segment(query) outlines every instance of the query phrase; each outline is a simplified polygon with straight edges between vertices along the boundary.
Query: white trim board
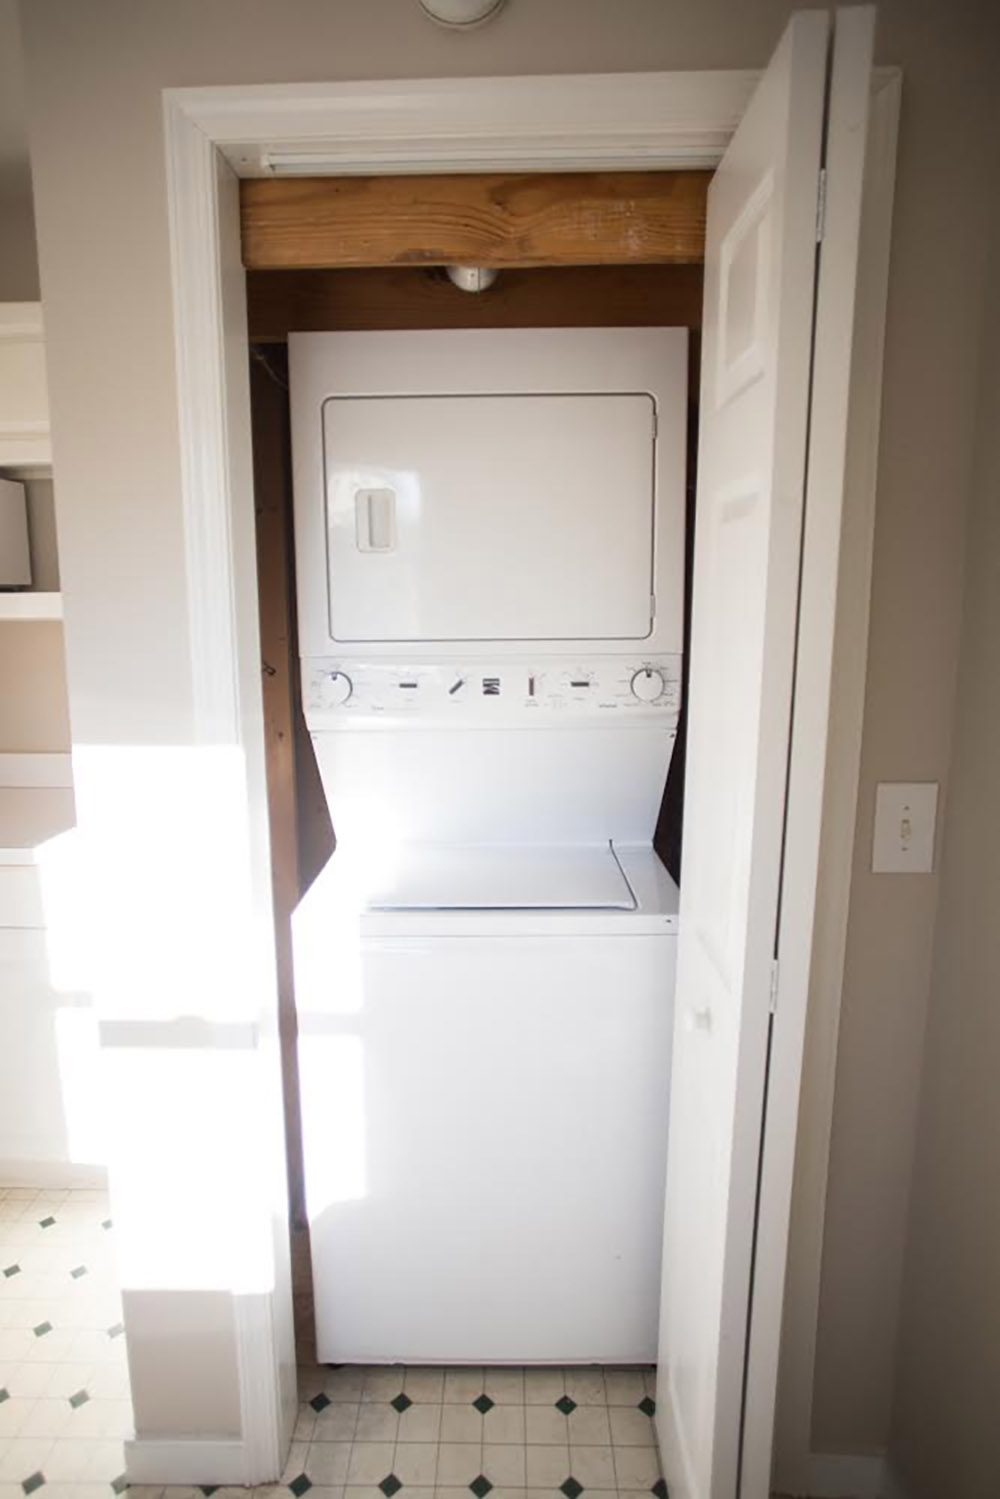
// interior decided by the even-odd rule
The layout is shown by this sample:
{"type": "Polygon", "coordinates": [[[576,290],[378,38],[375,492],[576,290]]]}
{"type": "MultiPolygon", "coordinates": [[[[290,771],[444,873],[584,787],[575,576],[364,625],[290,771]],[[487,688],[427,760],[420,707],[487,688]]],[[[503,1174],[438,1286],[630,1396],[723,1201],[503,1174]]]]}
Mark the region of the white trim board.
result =
{"type": "MultiPolygon", "coordinates": [[[[164,91],[168,207],[177,368],[187,592],[196,735],[199,742],[241,744],[252,762],[263,766],[263,719],[259,688],[244,280],[233,246],[238,244],[237,177],[301,169],[359,173],[712,167],[718,162],[756,84],[756,72],[735,71],[411,81],[180,89],[164,91]]],[[[130,1443],[130,1477],[137,1482],[263,1482],[276,1478],[290,1434],[277,1398],[280,1337],[288,1286],[282,1283],[271,1298],[269,1326],[237,1327],[243,1430],[253,1434],[240,1477],[228,1477],[226,1443],[130,1443]]],[[[844,674],[838,690],[863,703],[866,637],[862,632],[859,657],[844,674]]],[[[888,226],[878,223],[866,251],[876,266],[887,256],[888,226]]],[[[850,756],[860,748],[860,720],[846,724],[842,749],[850,756]]],[[[269,904],[270,869],[259,858],[253,874],[269,904]]],[[[798,1339],[811,1314],[791,1318],[798,1339]]],[[[820,1121],[819,1134],[829,1140],[829,1119],[820,1121]]],[[[867,598],[867,574],[858,573],[867,598]]]]}
{"type": "Polygon", "coordinates": [[[62,596],[58,591],[26,590],[17,592],[12,591],[0,593],[0,621],[14,622],[28,620],[61,620],[63,615],[62,596]]]}
{"type": "Polygon", "coordinates": [[[72,788],[72,754],[62,752],[2,752],[0,756],[0,788],[72,788]]]}
{"type": "Polygon", "coordinates": [[[239,1487],[253,1482],[245,1476],[246,1466],[243,1440],[236,1438],[202,1439],[165,1439],[132,1437],[125,1441],[125,1465],[130,1485],[164,1485],[163,1473],[170,1473],[170,1485],[239,1487]]]}
{"type": "Polygon", "coordinates": [[[0,1160],[0,1187],[33,1187],[39,1190],[56,1190],[71,1189],[104,1190],[107,1186],[107,1170],[101,1165],[86,1165],[64,1162],[0,1160]]]}

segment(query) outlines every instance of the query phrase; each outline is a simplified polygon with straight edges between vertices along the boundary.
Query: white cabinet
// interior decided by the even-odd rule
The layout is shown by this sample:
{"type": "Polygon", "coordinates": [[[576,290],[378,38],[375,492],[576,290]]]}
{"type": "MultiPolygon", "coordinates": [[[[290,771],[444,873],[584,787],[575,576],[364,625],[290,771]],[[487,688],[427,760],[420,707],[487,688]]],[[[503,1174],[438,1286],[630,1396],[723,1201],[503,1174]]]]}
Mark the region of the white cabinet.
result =
{"type": "Polygon", "coordinates": [[[47,385],[42,311],[40,303],[0,303],[0,469],[51,465],[48,389],[47,385]]]}

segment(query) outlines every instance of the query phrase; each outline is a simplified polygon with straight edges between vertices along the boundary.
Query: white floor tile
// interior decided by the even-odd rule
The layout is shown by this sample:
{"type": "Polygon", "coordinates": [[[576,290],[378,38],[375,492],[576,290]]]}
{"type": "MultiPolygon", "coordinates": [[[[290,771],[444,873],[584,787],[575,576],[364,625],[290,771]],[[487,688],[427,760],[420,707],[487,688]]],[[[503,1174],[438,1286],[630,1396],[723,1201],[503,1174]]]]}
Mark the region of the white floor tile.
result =
{"type": "Polygon", "coordinates": [[[570,1465],[573,1477],[588,1491],[592,1489],[609,1490],[616,1488],[616,1477],[612,1447],[608,1445],[570,1445],[570,1465]]]}
{"type": "Polygon", "coordinates": [[[472,1404],[453,1404],[445,1403],[442,1407],[440,1441],[451,1443],[480,1443],[483,1439],[483,1416],[472,1404]]]}
{"type": "Polygon", "coordinates": [[[603,1371],[599,1369],[579,1368],[569,1368],[564,1371],[565,1393],[580,1406],[598,1406],[606,1404],[605,1384],[603,1371]]]}
{"type": "Polygon", "coordinates": [[[658,1455],[654,1447],[615,1447],[614,1452],[614,1462],[618,1488],[624,1490],[650,1490],[660,1476],[658,1455]]]}
{"type": "MultiPolygon", "coordinates": [[[[360,1405],[356,1403],[332,1403],[314,1415],[312,1439],[326,1441],[350,1441],[355,1439],[360,1405]]],[[[303,1413],[310,1412],[310,1407],[305,1407],[303,1413]]]]}
{"type": "Polygon", "coordinates": [[[15,1481],[19,1483],[31,1474],[43,1468],[54,1446],[52,1439],[46,1438],[24,1438],[16,1437],[9,1441],[0,1456],[0,1481],[15,1481]]]}
{"type": "Polygon", "coordinates": [[[436,1368],[408,1368],[405,1373],[403,1390],[415,1404],[442,1404],[444,1396],[444,1371],[436,1368]]]}
{"type": "Polygon", "coordinates": [[[524,1445],[526,1441],[526,1412],[524,1407],[519,1405],[497,1405],[486,1413],[483,1419],[483,1441],[492,1444],[509,1444],[524,1445]]]}
{"type": "Polygon", "coordinates": [[[355,1442],[351,1449],[346,1482],[352,1485],[377,1485],[391,1473],[395,1444],[391,1442],[361,1443],[355,1442]]]}
{"type": "Polygon", "coordinates": [[[526,1481],[526,1448],[522,1445],[484,1443],[482,1457],[482,1473],[494,1486],[524,1488],[526,1481]]]}
{"type": "Polygon", "coordinates": [[[565,1393],[565,1382],[563,1372],[559,1369],[529,1368],[524,1371],[525,1403],[530,1406],[535,1405],[550,1406],[565,1393]]]}
{"type": "Polygon", "coordinates": [[[11,1398],[0,1404],[0,1437],[10,1438],[20,1436],[27,1421],[38,1403],[37,1397],[21,1397],[12,1394],[11,1398]]]}
{"type": "Polygon", "coordinates": [[[303,1472],[308,1451],[308,1444],[294,1441],[290,1445],[281,1477],[282,1484],[286,1484],[303,1472]]]}
{"type": "Polygon", "coordinates": [[[557,1490],[571,1473],[568,1446],[537,1446],[529,1444],[526,1448],[526,1483],[529,1488],[535,1487],[557,1490]]]}
{"type": "Polygon", "coordinates": [[[400,1414],[397,1432],[397,1443],[410,1442],[435,1443],[440,1440],[442,1408],[440,1404],[423,1404],[415,1403],[400,1414]]]}
{"type": "MultiPolygon", "coordinates": [[[[22,1426],[19,1435],[57,1438],[64,1435],[75,1413],[67,1400],[43,1398],[33,1402],[32,1409],[22,1426]]],[[[0,1407],[0,1419],[4,1408],[0,1407]]]]}
{"type": "Polygon", "coordinates": [[[484,1373],[482,1368],[474,1367],[460,1367],[445,1370],[444,1403],[449,1404],[469,1403],[484,1392],[484,1373]]]}
{"type": "Polygon", "coordinates": [[[354,1441],[362,1443],[392,1441],[396,1440],[399,1416],[394,1407],[388,1404],[363,1401],[360,1406],[353,1436],[354,1441]]]}
{"type": "Polygon", "coordinates": [[[597,1445],[610,1445],[612,1439],[607,1408],[603,1406],[586,1406],[580,1405],[567,1416],[568,1434],[570,1444],[597,1445]]]}
{"type": "Polygon", "coordinates": [[[608,1405],[636,1406],[646,1393],[644,1375],[641,1371],[624,1371],[606,1370],[604,1376],[608,1405]]]}
{"type": "Polygon", "coordinates": [[[610,1420],[612,1442],[617,1446],[653,1446],[655,1442],[655,1434],[651,1419],[636,1408],[618,1407],[610,1407],[608,1412],[610,1420]]]}
{"type": "Polygon", "coordinates": [[[323,1375],[321,1388],[333,1402],[359,1403],[361,1399],[365,1381],[365,1370],[354,1366],[346,1366],[341,1368],[321,1371],[323,1375]]]}
{"type": "Polygon", "coordinates": [[[365,1373],[362,1402],[387,1403],[401,1393],[403,1388],[404,1370],[402,1366],[370,1368],[365,1373]]]}
{"type": "Polygon", "coordinates": [[[530,1406],[526,1408],[526,1441],[529,1445],[550,1444],[568,1446],[569,1435],[566,1415],[550,1405],[545,1406],[530,1406]]]}
{"type": "Polygon", "coordinates": [[[524,1374],[521,1368],[486,1368],[484,1378],[484,1391],[497,1405],[524,1405],[524,1374]]]}
{"type": "Polygon", "coordinates": [[[481,1443],[460,1443],[442,1442],[438,1449],[437,1487],[466,1486],[481,1472],[482,1454],[481,1443]]]}
{"type": "Polygon", "coordinates": [[[437,1475],[437,1443],[415,1443],[397,1442],[391,1470],[408,1490],[411,1486],[421,1486],[433,1489],[437,1475]]]}
{"type": "Polygon", "coordinates": [[[310,1445],[302,1471],[304,1471],[315,1485],[336,1486],[346,1484],[352,1451],[352,1444],[348,1442],[315,1442],[310,1445]]]}

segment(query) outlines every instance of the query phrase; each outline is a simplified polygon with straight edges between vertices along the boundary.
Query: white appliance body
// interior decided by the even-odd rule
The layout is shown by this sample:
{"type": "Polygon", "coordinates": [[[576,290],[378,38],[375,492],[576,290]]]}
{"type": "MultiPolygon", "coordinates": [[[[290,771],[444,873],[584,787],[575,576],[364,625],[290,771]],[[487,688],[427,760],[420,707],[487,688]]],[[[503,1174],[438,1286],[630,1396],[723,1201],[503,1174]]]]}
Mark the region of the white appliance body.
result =
{"type": "MultiPolygon", "coordinates": [[[[335,857],[307,894],[295,918],[300,1083],[319,1360],[326,1362],[493,1363],[652,1362],[655,1357],[668,1114],[677,890],[650,849],[619,855],[640,900],[639,910],[351,910],[352,876],[335,857]]],[[[509,868],[502,875],[516,891],[533,882],[509,868]]],[[[449,890],[439,866],[432,898],[449,890]]],[[[532,851],[507,852],[530,869],[532,851]]],[[[600,863],[607,849],[585,851],[600,863]]]]}
{"type": "Polygon", "coordinates": [[[30,556],[26,493],[23,483],[0,478],[0,589],[18,589],[30,587],[32,578],[30,556]]]}
{"type": "Polygon", "coordinates": [[[307,1204],[311,1228],[319,1359],[326,1361],[649,1361],[655,1354],[678,892],[650,848],[681,709],[687,340],[684,330],[602,330],[296,335],[290,339],[297,576],[303,703],[337,839],[337,851],[296,912],[294,946],[307,1204]]]}

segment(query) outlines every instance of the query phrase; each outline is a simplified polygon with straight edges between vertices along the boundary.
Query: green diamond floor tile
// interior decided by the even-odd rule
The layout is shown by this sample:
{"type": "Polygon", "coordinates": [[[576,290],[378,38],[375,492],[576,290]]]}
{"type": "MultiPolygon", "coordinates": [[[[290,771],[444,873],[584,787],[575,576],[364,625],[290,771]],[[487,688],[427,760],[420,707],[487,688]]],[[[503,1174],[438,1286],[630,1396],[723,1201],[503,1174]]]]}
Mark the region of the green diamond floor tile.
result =
{"type": "Polygon", "coordinates": [[[555,1402],[555,1407],[565,1415],[570,1415],[577,1407],[576,1402],[566,1395],[563,1395],[560,1399],[555,1402]]]}
{"type": "Polygon", "coordinates": [[[406,1411],[413,1403],[409,1397],[404,1393],[400,1393],[390,1402],[391,1406],[400,1414],[406,1411]]]}
{"type": "Polygon", "coordinates": [[[331,1400],[324,1392],[320,1392],[309,1401],[311,1408],[317,1413],[321,1412],[331,1405],[331,1400]]]}
{"type": "Polygon", "coordinates": [[[42,1472],[38,1471],[31,1475],[23,1481],[21,1487],[26,1495],[30,1495],[45,1484],[46,1480],[42,1472]]]}
{"type": "Polygon", "coordinates": [[[492,1483],[482,1474],[479,1474],[468,1486],[477,1499],[485,1499],[485,1496],[490,1493],[493,1487],[492,1483]]]}
{"type": "Polygon", "coordinates": [[[583,1492],[583,1487],[574,1477],[570,1476],[560,1485],[560,1489],[567,1499],[577,1499],[583,1492]]]}
{"type": "Polygon", "coordinates": [[[495,1402],[486,1394],[482,1394],[475,1399],[472,1404],[480,1413],[484,1415],[493,1408],[495,1402]]]}
{"type": "Polygon", "coordinates": [[[639,1402],[638,1409],[649,1417],[654,1416],[656,1407],[654,1400],[647,1395],[639,1402]]]}
{"type": "Polygon", "coordinates": [[[390,1473],[380,1482],[378,1486],[387,1499],[391,1499],[403,1486],[401,1481],[397,1478],[395,1474],[390,1473]]]}
{"type": "Polygon", "coordinates": [[[313,1486],[311,1481],[305,1473],[299,1473],[288,1485],[289,1491],[299,1499],[309,1491],[313,1486]]]}

